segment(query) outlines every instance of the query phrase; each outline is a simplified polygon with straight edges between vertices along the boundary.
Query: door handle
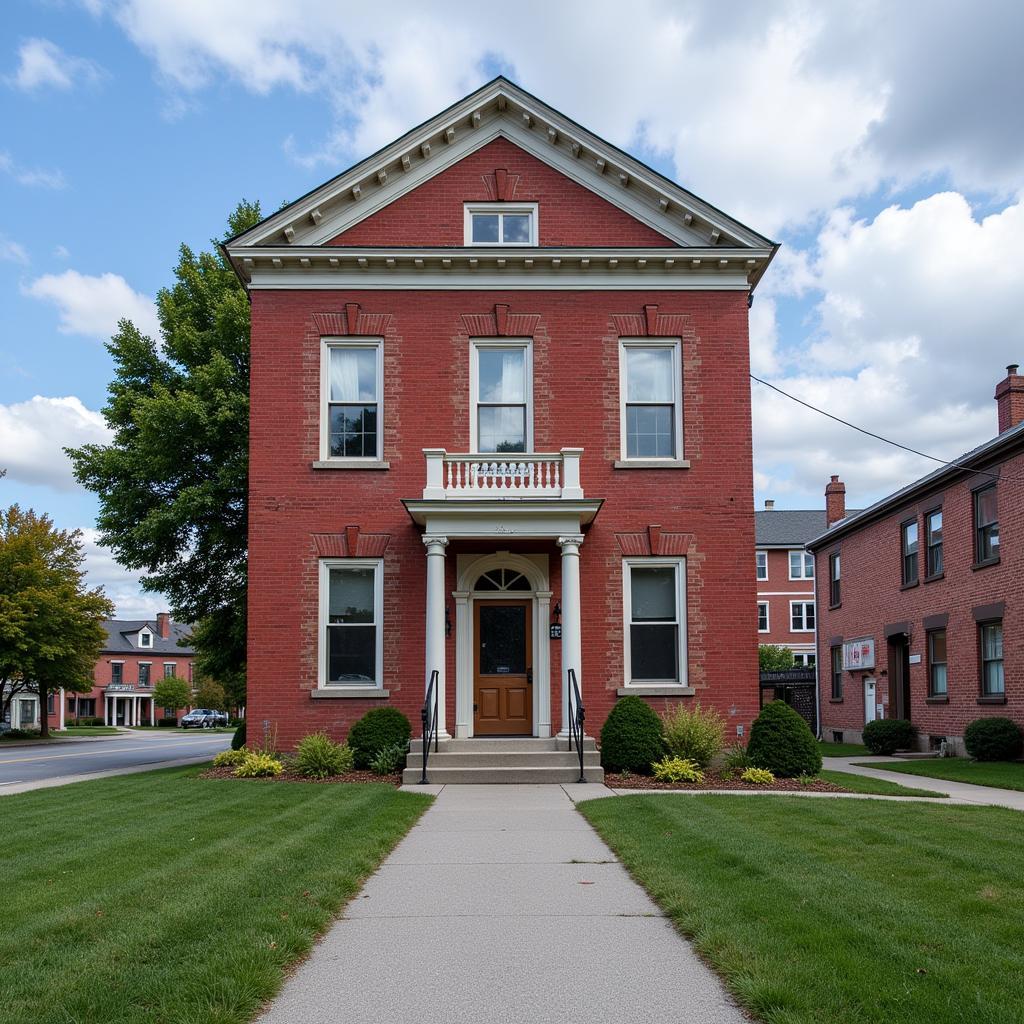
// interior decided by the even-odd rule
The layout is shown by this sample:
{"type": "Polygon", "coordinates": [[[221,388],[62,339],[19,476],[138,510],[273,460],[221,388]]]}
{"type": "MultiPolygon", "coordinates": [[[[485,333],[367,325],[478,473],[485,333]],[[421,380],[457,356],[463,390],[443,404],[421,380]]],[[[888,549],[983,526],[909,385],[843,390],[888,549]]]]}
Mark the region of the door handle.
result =
{"type": "Polygon", "coordinates": [[[533,671],[531,666],[526,672],[526,680],[528,685],[532,685],[533,681],[533,671]]]}

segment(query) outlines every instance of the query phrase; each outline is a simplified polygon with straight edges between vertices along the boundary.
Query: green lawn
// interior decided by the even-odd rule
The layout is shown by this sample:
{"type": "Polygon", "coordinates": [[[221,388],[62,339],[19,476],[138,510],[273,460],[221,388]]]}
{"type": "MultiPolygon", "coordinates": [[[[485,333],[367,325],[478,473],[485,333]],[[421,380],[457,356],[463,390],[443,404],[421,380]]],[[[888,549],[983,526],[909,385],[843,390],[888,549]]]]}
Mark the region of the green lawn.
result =
{"type": "Polygon", "coordinates": [[[0,928],[0,1016],[5,1024],[218,1024],[249,1021],[263,1001],[275,994],[284,976],[428,805],[431,798],[382,785],[326,785],[198,779],[195,767],[111,778],[0,798],[3,827],[0,862],[3,885],[3,924],[0,928]]]}
{"type": "Polygon", "coordinates": [[[896,763],[870,764],[865,766],[906,774],[967,783],[983,786],[1024,791],[1024,762],[976,762],[961,758],[939,758],[896,763]]]}
{"type": "Polygon", "coordinates": [[[824,779],[854,792],[886,796],[919,797],[945,798],[945,794],[938,794],[931,791],[904,786],[885,780],[838,771],[822,770],[820,776],[824,779]]]}
{"type": "Polygon", "coordinates": [[[51,730],[51,735],[59,737],[66,736],[100,736],[118,734],[118,728],[111,726],[69,726],[62,730],[51,730]]]}
{"type": "Polygon", "coordinates": [[[848,743],[838,743],[819,741],[819,749],[823,757],[835,757],[870,756],[870,753],[866,747],[860,744],[848,743]]]}
{"type": "Polygon", "coordinates": [[[701,955],[717,969],[741,1003],[768,1024],[1020,1024],[1024,995],[1024,950],[1020,923],[1024,914],[1024,815],[1007,809],[890,802],[789,798],[639,796],[589,801],[578,807],[685,935],[692,936],[701,955]]]}

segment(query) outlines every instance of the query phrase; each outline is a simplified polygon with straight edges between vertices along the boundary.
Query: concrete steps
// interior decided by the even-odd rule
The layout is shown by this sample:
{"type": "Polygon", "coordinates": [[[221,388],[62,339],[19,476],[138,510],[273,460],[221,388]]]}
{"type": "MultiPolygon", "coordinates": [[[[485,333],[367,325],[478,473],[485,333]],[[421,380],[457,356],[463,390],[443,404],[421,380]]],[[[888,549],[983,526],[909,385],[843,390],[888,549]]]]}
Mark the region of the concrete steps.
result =
{"type": "MultiPolygon", "coordinates": [[[[580,773],[578,754],[575,749],[569,750],[567,741],[558,739],[514,738],[498,738],[489,739],[480,738],[442,741],[429,755],[428,778],[430,784],[556,784],[578,782],[580,773]]],[[[595,742],[592,738],[584,738],[584,776],[588,782],[602,783],[604,775],[595,742]]],[[[421,778],[422,766],[422,740],[414,740],[403,774],[403,784],[418,784],[421,778]]]]}

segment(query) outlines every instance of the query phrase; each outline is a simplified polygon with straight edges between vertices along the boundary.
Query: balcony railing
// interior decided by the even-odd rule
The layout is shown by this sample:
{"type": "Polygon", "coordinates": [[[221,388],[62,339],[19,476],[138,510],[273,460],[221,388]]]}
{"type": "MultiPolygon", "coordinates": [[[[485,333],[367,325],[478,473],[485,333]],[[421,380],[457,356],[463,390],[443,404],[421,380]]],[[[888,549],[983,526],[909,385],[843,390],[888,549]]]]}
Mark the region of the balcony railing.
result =
{"type": "Polygon", "coordinates": [[[423,499],[495,499],[528,498],[583,499],[584,495],[580,482],[580,460],[583,448],[563,448],[557,453],[492,453],[450,454],[444,449],[423,449],[426,460],[426,485],[423,492],[423,499]]]}

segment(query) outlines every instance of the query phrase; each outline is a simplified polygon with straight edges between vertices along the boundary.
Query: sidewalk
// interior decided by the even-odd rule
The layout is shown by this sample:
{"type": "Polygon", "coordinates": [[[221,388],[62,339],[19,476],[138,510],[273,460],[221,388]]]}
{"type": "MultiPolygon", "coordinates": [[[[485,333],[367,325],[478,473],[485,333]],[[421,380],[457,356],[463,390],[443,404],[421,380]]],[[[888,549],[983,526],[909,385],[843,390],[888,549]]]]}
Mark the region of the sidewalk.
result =
{"type": "Polygon", "coordinates": [[[58,745],[64,746],[76,743],[92,743],[113,740],[134,735],[132,729],[118,727],[118,732],[97,736],[82,736],[78,735],[64,736],[52,735],[46,739],[38,738],[0,741],[0,751],[19,748],[58,745]]]}
{"type": "Polygon", "coordinates": [[[355,1021],[365,1024],[521,1022],[536,1024],[587,1020],[634,1024],[743,1024],[747,1020],[725,992],[718,978],[704,965],[580,815],[565,791],[559,786],[476,786],[414,787],[439,794],[437,800],[356,897],[260,1019],[263,1024],[332,1024],[355,1021]]]}

